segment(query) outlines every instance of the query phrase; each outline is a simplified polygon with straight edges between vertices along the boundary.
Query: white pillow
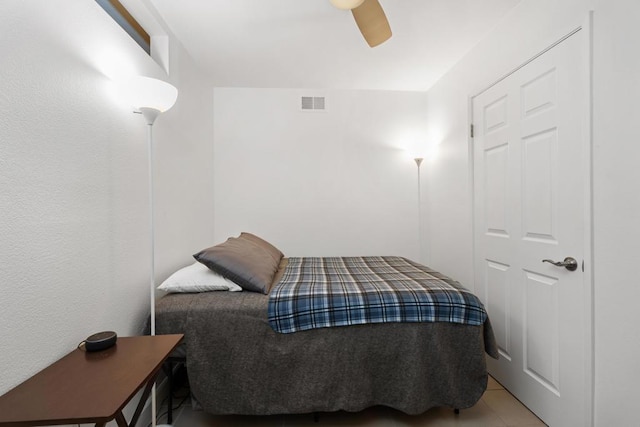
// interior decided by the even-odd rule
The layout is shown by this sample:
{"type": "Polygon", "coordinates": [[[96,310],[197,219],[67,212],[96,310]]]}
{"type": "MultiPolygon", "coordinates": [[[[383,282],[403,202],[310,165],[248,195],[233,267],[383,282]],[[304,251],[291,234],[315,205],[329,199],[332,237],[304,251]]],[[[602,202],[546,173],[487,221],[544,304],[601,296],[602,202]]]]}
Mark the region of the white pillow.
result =
{"type": "Polygon", "coordinates": [[[194,293],[212,291],[242,291],[242,288],[232,281],[214,272],[198,261],[191,265],[178,270],[165,280],[158,288],[163,291],[173,293],[194,293]]]}

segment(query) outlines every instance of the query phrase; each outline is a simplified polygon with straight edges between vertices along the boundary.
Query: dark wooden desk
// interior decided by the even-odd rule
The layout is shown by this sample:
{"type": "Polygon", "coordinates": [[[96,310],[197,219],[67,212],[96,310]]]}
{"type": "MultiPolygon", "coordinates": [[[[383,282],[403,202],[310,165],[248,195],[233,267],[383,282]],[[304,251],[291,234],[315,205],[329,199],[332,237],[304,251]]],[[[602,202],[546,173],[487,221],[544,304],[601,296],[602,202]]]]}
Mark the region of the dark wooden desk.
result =
{"type": "Polygon", "coordinates": [[[97,426],[104,426],[107,422],[115,419],[119,427],[127,427],[135,425],[163,363],[179,343],[184,335],[167,335],[127,337],[119,337],[115,346],[102,351],[90,353],[77,349],[0,397],[0,427],[35,426],[93,423],[97,426]],[[121,410],[144,385],[145,390],[131,421],[128,425],[121,410]]]}

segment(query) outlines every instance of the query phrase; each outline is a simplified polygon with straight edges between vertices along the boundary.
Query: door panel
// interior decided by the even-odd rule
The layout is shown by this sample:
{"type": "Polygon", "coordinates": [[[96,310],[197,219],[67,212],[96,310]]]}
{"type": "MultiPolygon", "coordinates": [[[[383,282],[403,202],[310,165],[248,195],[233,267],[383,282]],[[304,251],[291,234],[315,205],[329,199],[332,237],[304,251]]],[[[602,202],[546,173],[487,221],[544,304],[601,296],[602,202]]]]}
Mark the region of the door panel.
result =
{"type": "Polygon", "coordinates": [[[484,297],[486,308],[491,314],[491,320],[500,356],[509,360],[511,359],[510,350],[510,324],[509,319],[511,315],[509,301],[510,299],[508,281],[508,276],[509,266],[498,262],[487,260],[486,267],[486,275],[487,291],[484,297]]]}
{"type": "Polygon", "coordinates": [[[487,167],[487,172],[485,176],[485,187],[486,227],[487,233],[500,237],[508,238],[509,234],[507,224],[507,199],[509,152],[507,144],[502,144],[485,150],[485,163],[487,167]]]}
{"type": "Polygon", "coordinates": [[[525,270],[525,324],[523,330],[525,334],[524,370],[532,378],[558,395],[559,375],[558,310],[558,279],[525,270]],[[544,313],[537,308],[546,307],[544,313]]]}
{"type": "Polygon", "coordinates": [[[523,238],[530,240],[536,240],[547,243],[557,243],[555,236],[554,228],[557,223],[556,213],[556,189],[558,184],[556,173],[557,169],[556,160],[557,153],[556,144],[556,133],[554,128],[531,137],[523,138],[522,179],[523,221],[523,238]]]}
{"type": "Polygon", "coordinates": [[[561,262],[568,255],[582,262],[585,251],[584,230],[587,207],[584,190],[588,182],[583,168],[588,151],[587,126],[582,119],[588,100],[585,95],[586,75],[583,65],[582,32],[578,32],[479,95],[473,98],[474,144],[474,261],[476,289],[486,305],[494,328],[501,356],[499,361],[489,360],[490,373],[519,399],[551,426],[584,426],[588,417],[586,406],[589,391],[584,377],[588,369],[584,349],[590,321],[584,309],[589,290],[582,269],[571,271],[541,261],[546,258],[561,262]]]}

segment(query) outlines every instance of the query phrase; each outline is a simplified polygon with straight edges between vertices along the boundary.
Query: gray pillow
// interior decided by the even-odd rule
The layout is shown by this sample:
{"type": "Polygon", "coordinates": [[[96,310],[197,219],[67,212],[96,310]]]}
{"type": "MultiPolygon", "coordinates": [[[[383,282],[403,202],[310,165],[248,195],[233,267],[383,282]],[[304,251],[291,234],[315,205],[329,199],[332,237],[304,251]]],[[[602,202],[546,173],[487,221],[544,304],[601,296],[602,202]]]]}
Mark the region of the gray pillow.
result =
{"type": "Polygon", "coordinates": [[[268,294],[275,274],[279,264],[265,248],[248,239],[229,238],[226,242],[203,250],[194,255],[195,259],[213,271],[231,280],[247,291],[257,292],[268,294]]]}
{"type": "Polygon", "coordinates": [[[253,234],[245,232],[242,232],[239,237],[241,239],[245,239],[251,241],[259,246],[263,247],[274,259],[278,264],[284,255],[278,248],[277,248],[268,242],[261,238],[253,234]]]}

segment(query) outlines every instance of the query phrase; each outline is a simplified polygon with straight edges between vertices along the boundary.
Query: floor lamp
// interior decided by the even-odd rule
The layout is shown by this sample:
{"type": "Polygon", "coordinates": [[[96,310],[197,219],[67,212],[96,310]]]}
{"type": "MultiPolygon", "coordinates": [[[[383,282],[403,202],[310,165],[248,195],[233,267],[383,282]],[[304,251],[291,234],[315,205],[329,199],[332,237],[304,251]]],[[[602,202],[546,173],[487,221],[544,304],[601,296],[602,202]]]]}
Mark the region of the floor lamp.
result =
{"type": "Polygon", "coordinates": [[[423,158],[417,157],[413,159],[416,162],[418,175],[418,188],[417,186],[418,192],[417,196],[418,204],[418,231],[419,253],[419,262],[424,263],[423,257],[422,238],[422,225],[421,202],[421,181],[420,168],[422,161],[423,163],[423,158]]]}
{"type": "MultiPolygon", "coordinates": [[[[147,125],[149,188],[150,241],[150,335],[155,336],[155,294],[156,288],[154,275],[155,271],[155,241],[154,194],[154,176],[153,124],[160,114],[168,110],[175,104],[178,93],[177,89],[169,83],[149,77],[137,76],[121,83],[119,88],[123,97],[127,99],[136,110],[134,112],[142,114],[147,125]]],[[[151,398],[152,408],[152,426],[156,427],[156,390],[154,385],[151,398]]]]}

